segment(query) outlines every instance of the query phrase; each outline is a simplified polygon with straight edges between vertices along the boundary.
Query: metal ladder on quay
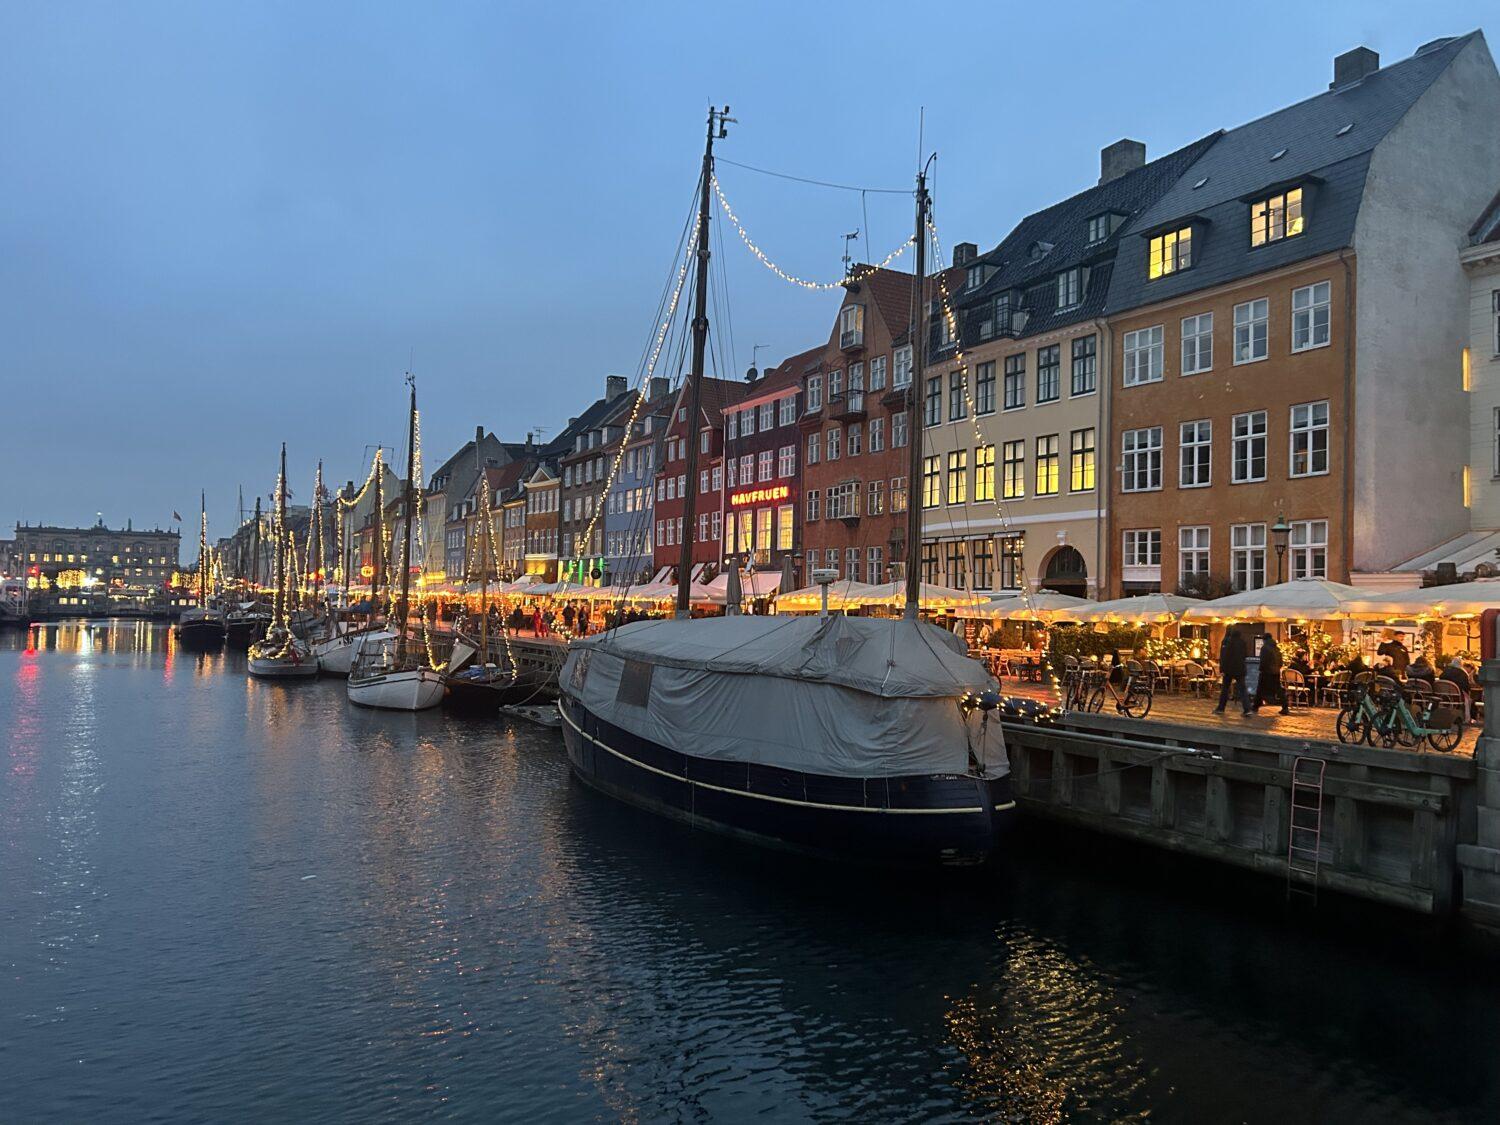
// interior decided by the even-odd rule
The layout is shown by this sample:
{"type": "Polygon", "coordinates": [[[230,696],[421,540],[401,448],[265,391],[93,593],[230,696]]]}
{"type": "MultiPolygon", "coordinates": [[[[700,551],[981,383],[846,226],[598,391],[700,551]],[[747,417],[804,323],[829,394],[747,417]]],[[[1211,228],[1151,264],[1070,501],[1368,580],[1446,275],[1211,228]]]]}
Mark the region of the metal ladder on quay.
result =
{"type": "Polygon", "coordinates": [[[1293,894],[1305,895],[1316,903],[1317,895],[1323,809],[1324,778],[1326,762],[1320,758],[1299,757],[1294,760],[1291,775],[1287,864],[1287,892],[1289,900],[1293,894]]]}

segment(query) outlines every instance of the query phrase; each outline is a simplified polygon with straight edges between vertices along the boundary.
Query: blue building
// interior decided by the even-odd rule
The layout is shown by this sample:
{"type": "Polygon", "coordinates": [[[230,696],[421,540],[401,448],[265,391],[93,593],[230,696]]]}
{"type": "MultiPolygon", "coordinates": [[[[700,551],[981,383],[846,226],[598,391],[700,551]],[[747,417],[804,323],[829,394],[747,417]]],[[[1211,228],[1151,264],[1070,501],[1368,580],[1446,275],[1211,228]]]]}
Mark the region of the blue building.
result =
{"type": "Polygon", "coordinates": [[[602,450],[611,459],[623,443],[626,447],[620,468],[605,497],[604,546],[607,573],[606,584],[639,584],[650,580],[653,560],[654,469],[661,463],[662,447],[676,395],[667,390],[665,379],[652,379],[652,397],[643,405],[632,431],[615,438],[602,450]]]}

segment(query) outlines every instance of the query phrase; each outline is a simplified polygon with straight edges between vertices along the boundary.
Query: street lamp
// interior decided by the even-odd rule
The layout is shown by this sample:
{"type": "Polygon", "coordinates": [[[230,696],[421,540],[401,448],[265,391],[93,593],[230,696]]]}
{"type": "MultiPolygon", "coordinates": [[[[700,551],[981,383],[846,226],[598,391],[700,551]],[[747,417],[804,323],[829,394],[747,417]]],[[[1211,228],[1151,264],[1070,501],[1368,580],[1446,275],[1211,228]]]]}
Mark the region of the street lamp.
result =
{"type": "Polygon", "coordinates": [[[1271,529],[1273,540],[1278,562],[1278,584],[1284,580],[1284,562],[1290,528],[1285,520],[1284,515],[1279,513],[1276,522],[1271,529]]]}

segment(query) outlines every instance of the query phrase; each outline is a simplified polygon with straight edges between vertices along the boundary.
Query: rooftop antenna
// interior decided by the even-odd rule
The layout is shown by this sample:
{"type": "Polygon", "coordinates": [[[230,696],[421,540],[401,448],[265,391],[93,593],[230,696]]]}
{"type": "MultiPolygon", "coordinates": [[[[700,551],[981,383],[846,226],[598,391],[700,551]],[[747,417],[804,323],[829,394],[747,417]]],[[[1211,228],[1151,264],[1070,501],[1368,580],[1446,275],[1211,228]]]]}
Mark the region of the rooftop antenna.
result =
{"type": "MultiPolygon", "coordinates": [[[[758,361],[758,351],[771,345],[761,344],[755,344],[752,349],[752,364],[746,375],[747,382],[752,382],[759,376],[758,361]]],[[[1497,553],[1500,553],[1500,549],[1497,549],[1497,553]]]]}
{"type": "Polygon", "coordinates": [[[852,232],[844,234],[842,237],[845,243],[843,257],[844,274],[846,278],[852,276],[852,257],[850,253],[850,245],[860,237],[860,230],[856,229],[852,232]]]}

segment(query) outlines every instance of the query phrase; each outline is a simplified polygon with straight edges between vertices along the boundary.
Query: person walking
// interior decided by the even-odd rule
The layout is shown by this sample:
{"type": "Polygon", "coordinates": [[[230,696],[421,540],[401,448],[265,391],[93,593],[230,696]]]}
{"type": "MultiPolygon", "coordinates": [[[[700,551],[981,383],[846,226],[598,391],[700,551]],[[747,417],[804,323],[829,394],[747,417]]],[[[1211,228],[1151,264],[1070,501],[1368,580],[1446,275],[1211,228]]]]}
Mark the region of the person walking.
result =
{"type": "MultiPolygon", "coordinates": [[[[1230,696],[1231,684],[1235,685],[1239,695],[1244,696],[1244,679],[1247,651],[1243,635],[1231,626],[1226,628],[1219,652],[1219,662],[1221,673],[1221,693],[1214,713],[1223,714],[1230,696]]],[[[1248,712],[1248,701],[1244,704],[1248,712]]]]}
{"type": "Polygon", "coordinates": [[[1281,681],[1282,657],[1278,643],[1270,633],[1263,633],[1260,654],[1260,674],[1255,706],[1256,711],[1263,702],[1280,702],[1280,714],[1289,714],[1289,701],[1281,681]]]}

